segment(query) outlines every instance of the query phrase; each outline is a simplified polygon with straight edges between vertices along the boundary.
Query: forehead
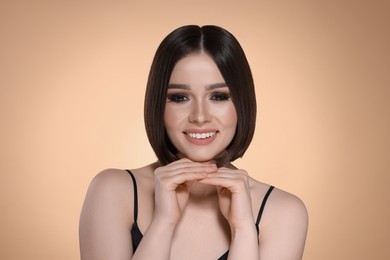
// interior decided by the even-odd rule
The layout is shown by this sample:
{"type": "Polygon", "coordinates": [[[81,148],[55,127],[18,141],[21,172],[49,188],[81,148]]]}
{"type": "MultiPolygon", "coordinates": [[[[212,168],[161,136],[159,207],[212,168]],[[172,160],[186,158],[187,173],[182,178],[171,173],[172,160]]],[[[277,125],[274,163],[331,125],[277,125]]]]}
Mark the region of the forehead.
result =
{"type": "Polygon", "coordinates": [[[196,82],[207,84],[219,82],[225,82],[216,64],[210,56],[203,52],[198,53],[194,53],[186,56],[178,61],[175,66],[172,72],[170,79],[170,83],[196,82]]]}

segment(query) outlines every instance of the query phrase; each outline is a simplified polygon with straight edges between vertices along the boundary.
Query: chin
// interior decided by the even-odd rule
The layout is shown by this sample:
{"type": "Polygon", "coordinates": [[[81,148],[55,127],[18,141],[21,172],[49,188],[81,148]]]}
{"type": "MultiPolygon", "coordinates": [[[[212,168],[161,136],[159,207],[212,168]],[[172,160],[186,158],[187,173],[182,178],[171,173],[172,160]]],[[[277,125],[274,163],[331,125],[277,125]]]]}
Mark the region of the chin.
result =
{"type": "Polygon", "coordinates": [[[177,155],[179,156],[177,157],[182,158],[187,158],[191,160],[191,161],[198,162],[208,162],[215,161],[216,156],[211,155],[199,154],[191,154],[187,153],[187,154],[182,153],[177,155]]]}
{"type": "Polygon", "coordinates": [[[210,162],[215,161],[215,158],[213,157],[194,157],[189,156],[185,157],[195,162],[210,162]]]}
{"type": "Polygon", "coordinates": [[[185,154],[180,155],[180,158],[187,158],[195,162],[215,162],[215,163],[220,159],[222,158],[223,154],[224,153],[219,153],[221,154],[216,154],[208,155],[208,156],[204,154],[200,155],[201,154],[195,155],[197,154],[189,154],[185,155],[185,154]]]}

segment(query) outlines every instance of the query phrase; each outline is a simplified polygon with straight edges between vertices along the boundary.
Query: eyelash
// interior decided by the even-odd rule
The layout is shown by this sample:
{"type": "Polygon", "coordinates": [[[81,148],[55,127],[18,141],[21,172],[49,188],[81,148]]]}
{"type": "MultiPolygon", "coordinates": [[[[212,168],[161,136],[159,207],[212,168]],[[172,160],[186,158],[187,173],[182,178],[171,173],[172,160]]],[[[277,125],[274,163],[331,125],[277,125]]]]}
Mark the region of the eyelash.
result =
{"type": "MultiPolygon", "coordinates": [[[[168,95],[167,100],[169,102],[179,103],[184,102],[189,100],[189,98],[184,94],[171,94],[173,95],[168,95]]],[[[213,93],[210,99],[213,101],[220,102],[230,100],[231,96],[225,93],[213,93]]]]}
{"type": "Polygon", "coordinates": [[[188,97],[186,95],[182,94],[171,94],[173,95],[168,95],[167,99],[169,102],[180,103],[188,100],[188,97]]]}
{"type": "Polygon", "coordinates": [[[211,100],[218,101],[225,101],[230,100],[230,95],[229,95],[225,93],[214,93],[211,98],[211,100]]]}

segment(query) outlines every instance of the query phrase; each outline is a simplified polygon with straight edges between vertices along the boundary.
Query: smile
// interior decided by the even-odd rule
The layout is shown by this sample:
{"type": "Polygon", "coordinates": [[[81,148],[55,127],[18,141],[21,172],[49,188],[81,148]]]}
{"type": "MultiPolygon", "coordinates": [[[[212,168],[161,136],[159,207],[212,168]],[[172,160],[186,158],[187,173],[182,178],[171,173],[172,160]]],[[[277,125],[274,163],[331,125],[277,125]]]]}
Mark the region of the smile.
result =
{"type": "Polygon", "coordinates": [[[190,137],[196,139],[204,139],[209,138],[213,136],[218,132],[215,131],[213,132],[197,133],[188,133],[186,132],[185,134],[190,137]]]}

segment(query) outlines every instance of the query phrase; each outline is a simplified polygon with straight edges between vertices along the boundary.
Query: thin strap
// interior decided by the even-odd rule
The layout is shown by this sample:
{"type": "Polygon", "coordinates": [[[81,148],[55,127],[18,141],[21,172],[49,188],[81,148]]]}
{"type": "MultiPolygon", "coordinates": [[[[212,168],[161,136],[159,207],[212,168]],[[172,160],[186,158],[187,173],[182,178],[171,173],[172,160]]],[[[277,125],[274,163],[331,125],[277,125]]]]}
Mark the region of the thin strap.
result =
{"type": "Polygon", "coordinates": [[[259,224],[265,207],[267,201],[270,194],[274,188],[274,186],[270,186],[268,190],[263,199],[258,215],[256,223],[257,228],[259,224]]]}
{"type": "Polygon", "coordinates": [[[130,170],[126,170],[130,175],[132,179],[134,188],[134,220],[135,224],[137,222],[138,212],[138,202],[137,187],[136,180],[133,174],[130,170]]]}

